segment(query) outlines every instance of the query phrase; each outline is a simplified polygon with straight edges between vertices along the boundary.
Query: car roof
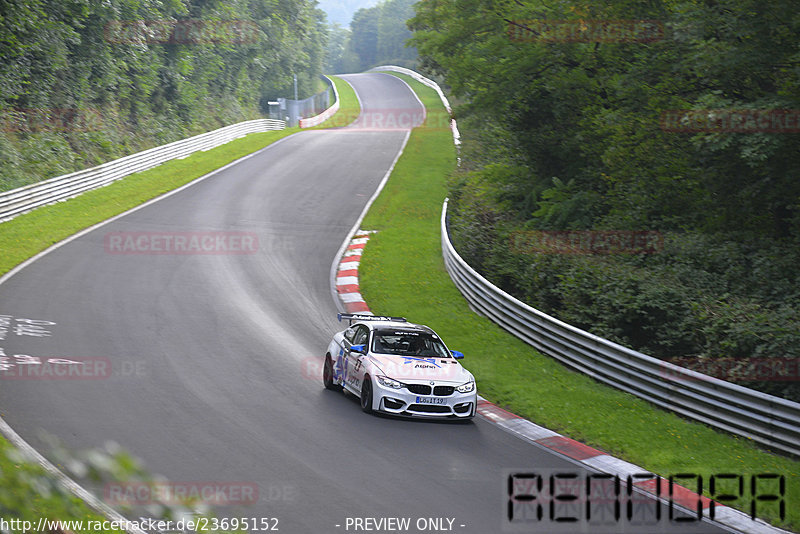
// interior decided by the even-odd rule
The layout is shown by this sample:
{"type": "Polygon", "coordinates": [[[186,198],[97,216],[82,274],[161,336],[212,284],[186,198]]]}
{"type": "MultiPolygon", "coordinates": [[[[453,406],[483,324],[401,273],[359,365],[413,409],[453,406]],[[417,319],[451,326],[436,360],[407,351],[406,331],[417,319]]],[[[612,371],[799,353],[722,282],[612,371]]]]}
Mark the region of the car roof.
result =
{"type": "Polygon", "coordinates": [[[400,331],[411,331],[424,332],[434,334],[435,332],[429,327],[422,325],[407,322],[387,321],[371,321],[367,322],[358,322],[354,323],[354,327],[357,324],[363,325],[371,330],[384,329],[392,329],[400,331]]]}

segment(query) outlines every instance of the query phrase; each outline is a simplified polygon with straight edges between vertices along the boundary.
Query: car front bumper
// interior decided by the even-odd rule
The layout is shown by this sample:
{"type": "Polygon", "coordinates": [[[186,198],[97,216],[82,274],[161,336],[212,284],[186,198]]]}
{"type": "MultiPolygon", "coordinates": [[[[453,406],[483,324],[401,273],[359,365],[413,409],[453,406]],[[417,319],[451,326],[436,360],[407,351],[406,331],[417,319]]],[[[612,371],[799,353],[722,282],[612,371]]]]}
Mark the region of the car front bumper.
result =
{"type": "Polygon", "coordinates": [[[412,392],[405,388],[396,389],[383,386],[375,383],[374,389],[377,411],[388,414],[424,418],[436,418],[467,419],[475,416],[477,404],[477,390],[467,393],[460,393],[456,391],[449,395],[420,395],[412,392]]]}

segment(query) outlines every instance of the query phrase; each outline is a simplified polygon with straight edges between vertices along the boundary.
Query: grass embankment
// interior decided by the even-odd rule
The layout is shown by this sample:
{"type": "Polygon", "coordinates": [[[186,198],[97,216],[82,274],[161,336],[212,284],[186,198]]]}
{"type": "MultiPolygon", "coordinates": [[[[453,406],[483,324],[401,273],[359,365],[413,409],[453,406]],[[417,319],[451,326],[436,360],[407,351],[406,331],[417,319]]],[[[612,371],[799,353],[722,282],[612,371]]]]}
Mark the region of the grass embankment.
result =
{"type": "MultiPolygon", "coordinates": [[[[747,483],[751,474],[774,473],[786,475],[786,521],[778,520],[775,503],[758,502],[759,517],[785,528],[800,529],[800,462],[757,449],[750,440],[719,433],[704,425],[693,423],[568,369],[472,311],[449,278],[442,261],[439,226],[442,204],[447,192],[446,181],[456,162],[451,133],[440,119],[414,130],[389,180],[362,224],[363,229],[379,230],[369,242],[360,265],[360,288],[371,309],[378,314],[407,316],[411,321],[429,324],[455,348],[466,353],[465,365],[474,373],[482,396],[528,419],[665,476],[682,473],[700,474],[707,489],[710,475],[728,473],[743,475],[747,483]]],[[[435,92],[410,78],[398,75],[412,86],[433,116],[441,116],[442,105],[435,92]]],[[[750,497],[729,504],[749,512],[750,497]]],[[[728,486],[726,493],[739,493],[728,486]]],[[[745,485],[745,495],[749,495],[749,483],[745,485]]]]}
{"type": "MultiPolygon", "coordinates": [[[[150,170],[134,174],[105,187],[87,192],[69,201],[43,207],[0,224],[0,275],[5,274],[20,263],[60,241],[81,230],[124,212],[142,203],[174,189],[291,134],[301,131],[298,127],[283,130],[252,134],[208,151],[194,154],[184,159],[171,161],[150,170]]],[[[40,482],[34,483],[30,481],[48,479],[41,467],[27,463],[15,455],[14,447],[4,438],[0,436],[0,511],[5,519],[15,518],[36,521],[41,517],[64,520],[95,520],[103,518],[92,513],[80,499],[57,492],[39,492],[40,482]]],[[[340,96],[340,111],[319,128],[329,127],[333,118],[342,123],[342,116],[356,118],[360,109],[356,96],[349,84],[332,76],[340,96]]]]}

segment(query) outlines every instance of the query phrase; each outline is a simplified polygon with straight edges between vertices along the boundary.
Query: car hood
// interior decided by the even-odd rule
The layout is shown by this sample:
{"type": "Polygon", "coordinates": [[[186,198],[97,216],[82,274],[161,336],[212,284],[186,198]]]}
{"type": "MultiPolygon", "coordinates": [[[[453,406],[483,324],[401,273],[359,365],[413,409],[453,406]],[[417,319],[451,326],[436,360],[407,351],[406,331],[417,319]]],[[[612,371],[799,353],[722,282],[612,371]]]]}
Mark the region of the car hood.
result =
{"type": "Polygon", "coordinates": [[[387,377],[402,381],[415,381],[434,380],[444,382],[451,382],[455,384],[461,384],[474,379],[471,374],[465,369],[454,358],[431,358],[377,354],[373,353],[370,357],[373,364],[387,377]]]}

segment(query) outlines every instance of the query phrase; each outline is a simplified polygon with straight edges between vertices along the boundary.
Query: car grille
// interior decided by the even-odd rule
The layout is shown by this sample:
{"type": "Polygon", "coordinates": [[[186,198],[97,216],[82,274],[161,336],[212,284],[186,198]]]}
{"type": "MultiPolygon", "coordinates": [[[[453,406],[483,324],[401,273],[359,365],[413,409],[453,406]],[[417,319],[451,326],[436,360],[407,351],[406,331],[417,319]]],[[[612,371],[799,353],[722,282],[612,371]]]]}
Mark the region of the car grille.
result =
{"type": "Polygon", "coordinates": [[[451,413],[451,409],[446,406],[437,405],[417,404],[411,404],[408,408],[409,411],[431,413],[451,413]]]}
{"type": "Polygon", "coordinates": [[[405,387],[411,392],[418,395],[431,395],[431,391],[436,396],[449,396],[453,394],[455,389],[453,386],[436,386],[432,388],[430,386],[422,384],[409,384],[405,387]]]}
{"type": "Polygon", "coordinates": [[[431,386],[420,384],[409,384],[405,387],[411,392],[418,395],[431,395],[431,386]]]}

